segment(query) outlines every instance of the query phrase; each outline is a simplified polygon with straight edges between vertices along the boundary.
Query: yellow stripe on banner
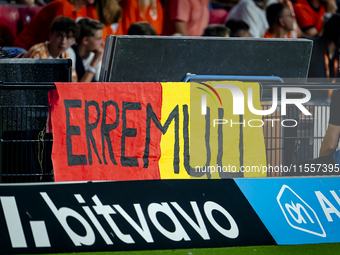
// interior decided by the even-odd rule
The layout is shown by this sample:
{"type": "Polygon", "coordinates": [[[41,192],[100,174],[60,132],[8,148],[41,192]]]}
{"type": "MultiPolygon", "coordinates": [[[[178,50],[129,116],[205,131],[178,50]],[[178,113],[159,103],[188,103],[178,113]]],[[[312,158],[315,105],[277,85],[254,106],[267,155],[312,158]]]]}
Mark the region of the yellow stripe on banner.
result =
{"type": "Polygon", "coordinates": [[[261,166],[266,166],[266,157],[263,133],[263,127],[252,127],[248,125],[249,120],[253,120],[252,125],[258,125],[262,117],[252,114],[247,106],[248,87],[253,89],[253,104],[256,109],[261,109],[259,83],[246,83],[235,81],[223,81],[221,82],[187,83],[162,83],[163,94],[161,123],[164,125],[176,108],[176,114],[178,114],[179,158],[179,172],[175,174],[174,159],[175,137],[175,119],[172,119],[167,131],[161,138],[161,157],[159,163],[161,179],[214,178],[255,177],[265,177],[266,173],[259,170],[261,166]],[[232,92],[227,88],[217,88],[223,84],[234,86],[243,93],[244,105],[244,115],[233,115],[234,102],[232,92]],[[204,116],[202,112],[203,97],[205,93],[207,112],[204,116]],[[186,122],[184,116],[188,118],[188,127],[184,126],[186,122]],[[186,152],[186,170],[184,166],[184,156],[186,152]],[[215,125],[217,120],[223,124],[215,125]],[[187,151],[184,151],[186,143],[187,151]]]}
{"type": "MultiPolygon", "coordinates": [[[[254,168],[249,172],[245,172],[244,177],[267,177],[267,172],[260,170],[261,166],[267,166],[266,157],[266,152],[264,140],[263,127],[252,127],[248,124],[249,120],[257,119],[261,120],[263,116],[255,115],[249,111],[248,107],[245,107],[246,125],[244,129],[244,166],[249,166],[254,168]]],[[[253,104],[255,109],[261,110],[260,93],[260,87],[258,83],[245,83],[247,88],[244,89],[245,101],[246,103],[248,100],[248,94],[246,91],[249,86],[253,88],[253,104]]],[[[250,122],[255,126],[262,123],[256,122],[250,122]]]]}
{"type": "MultiPolygon", "coordinates": [[[[252,88],[253,94],[253,104],[256,109],[261,109],[260,96],[259,92],[260,88],[258,83],[246,83],[235,81],[213,81],[200,84],[191,84],[191,100],[190,123],[191,127],[190,132],[191,137],[197,137],[204,130],[203,121],[200,107],[202,103],[200,99],[202,94],[202,89],[210,90],[212,96],[207,94],[207,106],[210,110],[210,114],[209,119],[210,123],[209,146],[211,154],[210,167],[211,178],[259,177],[266,177],[266,172],[261,171],[261,167],[266,166],[266,155],[264,142],[263,129],[259,124],[263,116],[252,114],[248,108],[248,88],[252,88]],[[227,88],[217,88],[223,85],[230,85],[234,86],[242,91],[244,104],[244,115],[233,115],[234,105],[234,99],[231,91],[227,88]],[[197,130],[193,127],[199,127],[197,130]],[[250,125],[247,123],[251,120],[250,125]]],[[[203,168],[207,151],[203,140],[198,138],[199,143],[195,144],[195,139],[190,139],[190,153],[192,165],[195,165],[195,161],[201,161],[199,165],[203,168]]]]}
{"type": "Polygon", "coordinates": [[[184,142],[183,137],[183,105],[187,105],[190,111],[190,83],[162,83],[163,104],[162,102],[161,121],[163,126],[170,114],[176,106],[178,106],[179,118],[179,145],[180,149],[179,154],[179,173],[177,174],[174,173],[173,159],[174,154],[175,132],[175,124],[173,120],[170,125],[166,134],[162,135],[161,142],[161,157],[159,161],[159,165],[161,177],[161,179],[186,179],[190,178],[185,169],[183,163],[184,162],[183,155],[183,146],[184,142]]]}

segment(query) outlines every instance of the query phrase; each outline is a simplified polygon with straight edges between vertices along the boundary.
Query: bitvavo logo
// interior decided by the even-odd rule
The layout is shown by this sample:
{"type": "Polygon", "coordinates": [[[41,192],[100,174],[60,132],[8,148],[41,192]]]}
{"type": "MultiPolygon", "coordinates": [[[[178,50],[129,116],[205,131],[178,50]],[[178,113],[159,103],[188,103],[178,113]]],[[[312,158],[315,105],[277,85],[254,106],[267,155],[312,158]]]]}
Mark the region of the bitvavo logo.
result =
{"type": "MultiPolygon", "coordinates": [[[[221,235],[231,239],[235,239],[239,237],[239,228],[237,223],[233,217],[225,208],[213,201],[205,201],[202,207],[195,201],[190,201],[192,212],[188,213],[176,202],[164,202],[160,203],[152,202],[142,209],[142,205],[134,202],[133,206],[137,217],[132,217],[118,204],[103,204],[99,197],[95,194],[92,198],[92,206],[88,205],[89,201],[86,201],[81,194],[74,194],[75,198],[87,216],[72,208],[64,206],[58,208],[50,197],[46,192],[40,192],[41,196],[48,206],[64,230],[75,246],[91,246],[98,242],[98,233],[93,229],[93,225],[107,245],[115,245],[111,238],[115,236],[118,239],[127,244],[134,244],[139,242],[132,238],[137,233],[148,243],[160,242],[154,239],[155,233],[151,231],[151,224],[166,238],[173,241],[178,242],[182,240],[188,241],[192,240],[185,228],[191,226],[203,240],[210,240],[213,238],[209,232],[213,228],[217,230],[221,235]],[[131,226],[132,236],[128,233],[123,233],[116,223],[116,219],[112,216],[120,214],[127,223],[131,226]],[[175,229],[170,231],[156,215],[160,213],[166,215],[172,223],[175,229]],[[216,221],[214,217],[214,212],[219,212],[229,223],[229,228],[225,228],[216,221]],[[85,230],[85,234],[81,235],[71,227],[70,218],[85,230]],[[184,220],[179,220],[178,215],[182,216],[184,220]],[[111,232],[105,232],[108,226],[111,232]],[[101,222],[97,219],[105,219],[101,222]],[[191,218],[191,213],[195,218],[191,218]],[[208,223],[212,226],[207,227],[208,223]],[[199,208],[203,208],[203,212],[199,208]]],[[[28,248],[27,237],[23,227],[22,221],[28,219],[20,216],[16,200],[14,196],[0,196],[0,203],[3,210],[11,244],[13,248],[28,248]]],[[[50,236],[46,227],[50,223],[45,223],[45,220],[29,220],[31,229],[36,247],[52,247],[54,243],[50,241],[50,236]]]]}
{"type": "MultiPolygon", "coordinates": [[[[307,89],[294,87],[281,87],[281,115],[285,117],[287,110],[287,105],[294,105],[305,115],[312,115],[302,104],[308,102],[311,98],[311,93],[307,89]],[[287,99],[287,93],[301,93],[306,96],[302,98],[287,99]]],[[[213,100],[216,104],[213,94],[208,90],[210,90],[215,94],[219,101],[222,107],[222,101],[220,97],[215,88],[228,89],[232,93],[233,103],[233,115],[244,115],[245,102],[244,95],[241,89],[234,85],[226,84],[215,84],[214,87],[204,83],[199,83],[209,89],[205,89],[200,87],[195,87],[206,92],[213,100]]],[[[247,91],[247,105],[250,112],[256,115],[264,116],[265,115],[269,115],[275,112],[277,108],[278,104],[278,88],[273,86],[272,91],[272,103],[270,108],[265,110],[261,110],[255,109],[253,102],[253,90],[250,86],[247,91]]],[[[201,101],[201,114],[206,116],[207,110],[207,101],[206,94],[202,94],[201,101]]],[[[253,127],[260,127],[264,125],[264,121],[257,119],[248,120],[248,126],[253,127]],[[258,125],[254,125],[254,122],[262,122],[258,125]]],[[[214,119],[213,126],[219,125],[223,125],[229,123],[233,126],[232,120],[220,119],[214,119]]],[[[289,122],[293,121],[295,127],[298,123],[293,119],[284,119],[281,124],[283,126],[287,126],[284,124],[287,120],[289,122]]],[[[275,121],[279,121],[279,119],[270,119],[266,120],[271,122],[273,127],[275,121]]],[[[245,119],[243,123],[238,122],[233,124],[242,124],[245,126],[245,119]]],[[[286,127],[292,127],[291,125],[286,127]]]]}
{"type": "Polygon", "coordinates": [[[277,197],[277,201],[289,225],[294,228],[317,236],[326,237],[326,233],[322,226],[318,217],[314,210],[299,196],[287,185],[283,185],[277,197]]]}

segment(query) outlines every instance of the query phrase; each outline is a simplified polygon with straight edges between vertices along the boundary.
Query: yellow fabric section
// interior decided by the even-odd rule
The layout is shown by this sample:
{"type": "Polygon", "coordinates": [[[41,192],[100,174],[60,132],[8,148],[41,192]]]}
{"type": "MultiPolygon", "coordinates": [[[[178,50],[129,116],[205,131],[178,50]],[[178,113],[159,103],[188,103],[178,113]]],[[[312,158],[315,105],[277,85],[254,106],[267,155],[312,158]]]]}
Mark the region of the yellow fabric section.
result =
{"type": "MultiPolygon", "coordinates": [[[[262,120],[262,116],[256,115],[250,112],[247,106],[245,107],[245,112],[244,119],[246,119],[246,126],[244,129],[244,139],[243,137],[244,145],[244,166],[267,166],[266,157],[266,151],[265,147],[263,131],[263,127],[251,127],[251,125],[257,126],[261,124],[258,122],[252,122],[249,126],[249,120],[256,119],[262,120]]],[[[260,93],[260,87],[258,83],[244,83],[244,87],[243,92],[245,96],[245,104],[247,105],[248,97],[248,93],[245,91],[251,86],[253,93],[253,105],[256,110],[261,110],[260,93]]],[[[266,177],[268,173],[264,172],[256,172],[254,168],[251,172],[245,172],[243,177],[266,177]]]]}
{"type": "Polygon", "coordinates": [[[161,113],[161,123],[163,126],[169,116],[169,115],[178,104],[179,110],[179,145],[180,149],[179,154],[180,158],[180,170],[178,174],[174,174],[173,160],[174,154],[175,132],[174,133],[175,124],[173,120],[166,134],[162,135],[161,142],[161,157],[159,161],[159,165],[161,177],[161,179],[186,179],[190,178],[185,169],[183,163],[183,147],[184,143],[183,136],[183,113],[182,106],[187,104],[190,109],[190,83],[162,83],[162,95],[163,97],[161,113]]]}
{"type": "MultiPolygon", "coordinates": [[[[248,88],[251,87],[253,91],[253,104],[256,109],[261,109],[259,84],[255,83],[247,83],[239,82],[224,81],[220,82],[205,82],[205,84],[210,86],[215,89],[222,101],[222,106],[217,96],[209,87],[198,83],[162,83],[163,93],[162,115],[161,120],[162,126],[174,108],[178,105],[179,109],[179,141],[180,153],[179,174],[174,173],[173,161],[175,137],[174,133],[174,120],[171,124],[166,134],[162,135],[161,144],[161,157],[159,163],[161,179],[208,178],[207,171],[211,173],[210,178],[219,178],[228,176],[228,173],[219,173],[219,171],[229,172],[246,177],[265,177],[267,173],[257,170],[256,166],[266,166],[266,154],[262,127],[250,127],[247,121],[257,119],[261,120],[263,116],[257,116],[250,112],[247,106],[247,102],[248,88]],[[244,108],[243,123],[236,124],[240,122],[240,115],[233,115],[233,99],[232,94],[229,89],[223,88],[215,88],[215,84],[227,84],[236,86],[243,92],[244,98],[244,108]],[[186,171],[184,165],[184,139],[183,135],[184,123],[184,114],[183,105],[187,105],[189,118],[189,152],[187,156],[189,164],[191,167],[191,177],[186,171]],[[202,115],[201,111],[202,107],[202,94],[206,94],[207,106],[210,110],[210,115],[202,115]],[[228,122],[220,126],[220,130],[223,134],[218,134],[219,130],[219,125],[214,124],[214,120],[220,119],[219,113],[219,109],[223,111],[223,119],[228,122]],[[244,167],[251,167],[244,170],[243,174],[239,173],[241,161],[244,167]],[[242,125],[243,138],[240,143],[240,125],[242,125]],[[223,154],[220,166],[217,160],[219,155],[223,154]],[[219,148],[219,141],[223,136],[223,146],[219,148]],[[209,92],[207,94],[203,89],[209,92]]],[[[250,125],[260,125],[261,122],[253,121],[250,125]]]]}

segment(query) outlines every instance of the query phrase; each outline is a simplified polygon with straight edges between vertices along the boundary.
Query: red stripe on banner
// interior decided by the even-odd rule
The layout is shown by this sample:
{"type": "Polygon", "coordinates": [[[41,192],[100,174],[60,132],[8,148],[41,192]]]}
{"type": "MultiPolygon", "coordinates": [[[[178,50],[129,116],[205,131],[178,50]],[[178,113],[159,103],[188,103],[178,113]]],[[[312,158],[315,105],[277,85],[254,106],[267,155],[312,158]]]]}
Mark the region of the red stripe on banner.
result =
{"type": "Polygon", "coordinates": [[[57,91],[54,95],[51,114],[52,121],[53,143],[52,158],[55,181],[111,180],[127,180],[160,179],[159,167],[158,162],[161,155],[160,147],[161,131],[154,125],[153,120],[147,122],[147,106],[151,107],[160,122],[161,117],[162,97],[162,87],[160,83],[56,83],[57,91]],[[150,134],[147,138],[147,123],[150,123],[150,134]]]}

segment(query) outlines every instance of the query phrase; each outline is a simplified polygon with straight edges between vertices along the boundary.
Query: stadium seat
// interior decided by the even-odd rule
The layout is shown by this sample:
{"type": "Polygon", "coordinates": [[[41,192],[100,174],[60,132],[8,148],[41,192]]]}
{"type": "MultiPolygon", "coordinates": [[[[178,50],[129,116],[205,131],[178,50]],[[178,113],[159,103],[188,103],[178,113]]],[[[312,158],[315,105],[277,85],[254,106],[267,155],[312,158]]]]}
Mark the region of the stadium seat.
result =
{"type": "Polygon", "coordinates": [[[210,13],[209,24],[224,24],[227,17],[228,13],[226,10],[222,9],[210,9],[209,12],[210,13]]]}
{"type": "Polygon", "coordinates": [[[4,42],[0,45],[5,46],[12,46],[15,39],[25,26],[29,23],[31,19],[36,13],[40,11],[42,7],[28,7],[12,5],[0,5],[0,37],[4,42]]]}
{"type": "Polygon", "coordinates": [[[20,14],[18,10],[18,7],[9,5],[1,5],[0,8],[0,38],[4,41],[4,45],[7,46],[11,46],[15,39],[18,33],[17,28],[18,21],[20,20],[20,14]]]}

